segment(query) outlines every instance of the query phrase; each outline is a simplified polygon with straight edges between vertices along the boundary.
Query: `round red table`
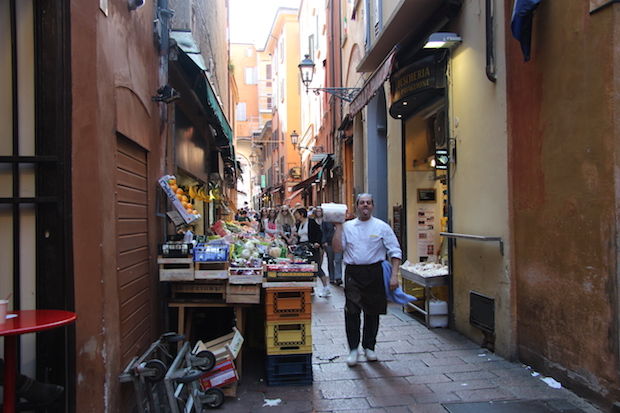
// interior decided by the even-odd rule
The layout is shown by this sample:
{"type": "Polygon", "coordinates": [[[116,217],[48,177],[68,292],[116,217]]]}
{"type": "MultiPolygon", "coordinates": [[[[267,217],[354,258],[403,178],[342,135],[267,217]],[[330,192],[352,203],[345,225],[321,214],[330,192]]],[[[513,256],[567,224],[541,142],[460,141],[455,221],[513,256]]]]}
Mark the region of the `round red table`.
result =
{"type": "Polygon", "coordinates": [[[4,412],[14,412],[16,404],[16,385],[17,369],[16,350],[17,336],[23,334],[37,332],[63,326],[71,323],[75,321],[77,317],[76,313],[60,310],[23,310],[19,311],[8,312],[8,316],[16,315],[16,317],[6,319],[4,323],[0,323],[0,336],[4,336],[4,358],[5,362],[4,381],[4,412]]]}

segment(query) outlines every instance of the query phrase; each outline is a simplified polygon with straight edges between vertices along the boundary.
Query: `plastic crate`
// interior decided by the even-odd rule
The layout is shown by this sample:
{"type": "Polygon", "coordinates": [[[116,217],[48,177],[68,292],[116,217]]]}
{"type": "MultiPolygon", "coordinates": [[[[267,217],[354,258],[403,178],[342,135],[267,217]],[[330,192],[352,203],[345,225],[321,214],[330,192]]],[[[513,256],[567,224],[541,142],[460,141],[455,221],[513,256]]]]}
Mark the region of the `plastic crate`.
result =
{"type": "Polygon", "coordinates": [[[266,339],[267,355],[298,354],[306,354],[312,352],[312,343],[311,320],[292,320],[290,321],[267,321],[266,326],[266,339]]]}
{"type": "Polygon", "coordinates": [[[288,263],[286,264],[268,264],[266,267],[266,275],[267,281],[312,281],[318,271],[318,267],[316,263],[304,264],[292,264],[288,263]]]}
{"type": "Polygon", "coordinates": [[[309,385],[313,382],[312,359],[312,354],[296,354],[292,355],[275,355],[267,356],[266,363],[266,368],[267,384],[271,386],[302,385],[309,385]]]}
{"type": "Polygon", "coordinates": [[[225,244],[214,244],[198,243],[193,249],[194,262],[227,262],[229,257],[229,246],[225,244]]]}
{"type": "Polygon", "coordinates": [[[273,271],[268,271],[266,277],[268,281],[312,281],[315,276],[315,272],[295,272],[273,271]]]}
{"type": "Polygon", "coordinates": [[[287,288],[267,288],[265,291],[265,300],[266,318],[268,321],[289,320],[311,320],[312,308],[311,296],[312,288],[285,287],[287,288]]]}

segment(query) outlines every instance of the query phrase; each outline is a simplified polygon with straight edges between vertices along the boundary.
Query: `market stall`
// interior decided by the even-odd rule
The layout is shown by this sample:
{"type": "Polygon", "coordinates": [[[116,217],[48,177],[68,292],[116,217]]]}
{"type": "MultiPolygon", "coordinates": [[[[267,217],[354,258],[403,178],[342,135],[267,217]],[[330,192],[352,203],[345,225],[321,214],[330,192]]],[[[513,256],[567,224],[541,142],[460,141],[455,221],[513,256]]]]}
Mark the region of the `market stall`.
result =
{"type": "MultiPolygon", "coordinates": [[[[208,341],[196,334],[192,321],[197,312],[220,308],[232,308],[234,323],[239,334],[243,335],[246,326],[246,312],[265,305],[264,317],[267,357],[266,365],[267,381],[270,385],[307,384],[312,381],[311,355],[312,351],[311,316],[310,297],[318,265],[309,261],[310,255],[302,249],[289,247],[280,238],[267,236],[257,233],[254,225],[232,221],[218,220],[204,230],[204,234],[194,234],[190,227],[202,218],[194,207],[196,195],[201,196],[199,191],[179,188],[173,175],[160,178],[160,184],[174,208],[168,215],[175,226],[175,234],[170,235],[161,246],[158,260],[160,281],[166,284],[167,296],[167,307],[176,317],[169,318],[168,327],[188,337],[208,341]]],[[[241,351],[233,363],[227,365],[227,369],[235,368],[235,377],[241,377],[242,357],[241,351]]]]}

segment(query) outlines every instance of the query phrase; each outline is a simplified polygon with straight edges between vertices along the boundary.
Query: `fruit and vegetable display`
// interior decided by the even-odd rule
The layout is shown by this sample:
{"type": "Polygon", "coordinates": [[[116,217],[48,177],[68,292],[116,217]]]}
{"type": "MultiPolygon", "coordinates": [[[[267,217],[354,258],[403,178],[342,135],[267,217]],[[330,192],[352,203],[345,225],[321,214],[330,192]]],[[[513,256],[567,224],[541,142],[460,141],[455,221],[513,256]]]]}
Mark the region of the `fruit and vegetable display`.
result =
{"type": "Polygon", "coordinates": [[[175,175],[165,175],[159,179],[159,183],[171,202],[184,220],[187,225],[194,222],[201,218],[201,216],[195,208],[193,202],[192,204],[193,196],[190,200],[190,194],[183,188],[178,185],[175,175]]]}

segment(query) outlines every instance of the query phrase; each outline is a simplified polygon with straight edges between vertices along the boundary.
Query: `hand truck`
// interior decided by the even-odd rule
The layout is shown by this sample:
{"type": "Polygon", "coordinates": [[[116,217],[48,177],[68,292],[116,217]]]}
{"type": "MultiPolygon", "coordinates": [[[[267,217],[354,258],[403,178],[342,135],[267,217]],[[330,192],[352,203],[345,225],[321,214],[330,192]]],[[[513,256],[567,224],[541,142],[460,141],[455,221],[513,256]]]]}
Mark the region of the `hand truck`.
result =
{"type": "Polygon", "coordinates": [[[169,409],[170,413],[203,413],[206,411],[205,407],[210,408],[216,408],[222,405],[224,401],[224,394],[222,390],[215,387],[202,391],[199,380],[206,372],[212,369],[215,364],[215,357],[212,352],[205,350],[201,351],[195,355],[191,354],[189,342],[185,342],[170,366],[165,376],[164,380],[166,391],[168,397],[169,409]]]}

